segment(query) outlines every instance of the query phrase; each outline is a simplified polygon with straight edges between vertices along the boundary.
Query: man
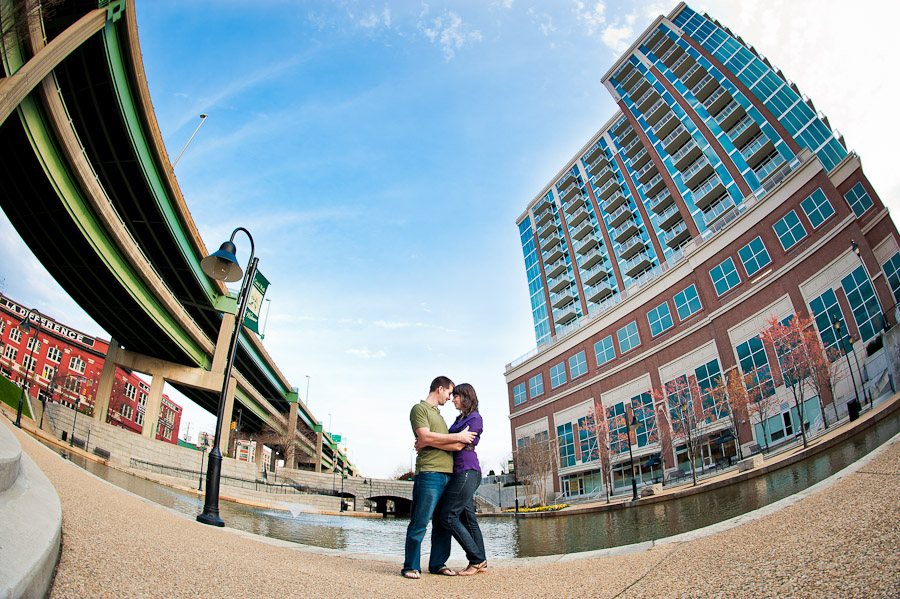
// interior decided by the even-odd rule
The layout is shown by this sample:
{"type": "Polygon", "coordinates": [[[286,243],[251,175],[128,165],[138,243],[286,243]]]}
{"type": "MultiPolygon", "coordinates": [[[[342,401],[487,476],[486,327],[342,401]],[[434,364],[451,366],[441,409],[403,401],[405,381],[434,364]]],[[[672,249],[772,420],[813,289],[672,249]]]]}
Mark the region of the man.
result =
{"type": "MultiPolygon", "coordinates": [[[[469,431],[468,427],[459,433],[449,434],[447,426],[438,409],[448,401],[453,393],[454,384],[448,377],[440,376],[432,381],[428,396],[413,407],[410,413],[410,422],[414,433],[424,447],[419,451],[417,456],[410,518],[405,543],[405,561],[401,573],[405,578],[420,579],[420,563],[421,547],[428,521],[432,519],[444,491],[452,475],[453,469],[452,450],[460,449],[474,439],[475,433],[469,431]]],[[[435,517],[432,522],[432,547],[450,544],[450,533],[435,517]]],[[[429,572],[439,574],[456,574],[444,565],[429,562],[429,572]]],[[[432,556],[437,555],[433,548],[432,556]]]]}

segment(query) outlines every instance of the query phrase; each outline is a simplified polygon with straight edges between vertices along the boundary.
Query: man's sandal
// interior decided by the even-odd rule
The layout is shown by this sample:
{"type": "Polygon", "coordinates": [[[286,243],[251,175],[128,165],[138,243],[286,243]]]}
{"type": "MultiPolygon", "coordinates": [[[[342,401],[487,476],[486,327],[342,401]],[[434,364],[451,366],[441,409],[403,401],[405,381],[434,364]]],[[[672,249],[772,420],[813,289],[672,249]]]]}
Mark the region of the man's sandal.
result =
{"type": "Polygon", "coordinates": [[[408,579],[419,579],[421,576],[419,570],[404,570],[400,572],[402,576],[408,579]]]}
{"type": "Polygon", "coordinates": [[[458,573],[454,570],[453,570],[446,566],[443,566],[434,573],[437,574],[447,576],[456,576],[458,573]]]}

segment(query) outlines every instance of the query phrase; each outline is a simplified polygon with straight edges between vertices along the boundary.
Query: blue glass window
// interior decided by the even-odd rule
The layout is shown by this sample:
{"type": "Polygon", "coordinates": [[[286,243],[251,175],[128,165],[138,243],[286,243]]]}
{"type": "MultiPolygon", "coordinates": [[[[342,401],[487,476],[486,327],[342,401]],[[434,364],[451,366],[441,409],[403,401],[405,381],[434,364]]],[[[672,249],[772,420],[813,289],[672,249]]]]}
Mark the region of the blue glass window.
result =
{"type": "Polygon", "coordinates": [[[586,373],[587,371],[587,365],[585,352],[582,351],[577,354],[569,358],[569,368],[572,378],[574,379],[586,373]]]}
{"type": "Polygon", "coordinates": [[[884,271],[889,285],[896,301],[900,302],[900,252],[893,255],[883,266],[884,271]]]}
{"type": "Polygon", "coordinates": [[[567,382],[566,379],[565,362],[558,363],[560,364],[552,366],[550,370],[551,384],[551,388],[555,388],[567,382]]]}
{"type": "Polygon", "coordinates": [[[818,227],[831,216],[835,214],[835,210],[821,189],[816,189],[816,191],[802,202],[801,206],[811,223],[814,229],[818,227]]]}
{"type": "Polygon", "coordinates": [[[841,335],[846,339],[848,331],[844,318],[835,293],[833,289],[829,289],[821,295],[810,302],[810,309],[826,351],[834,347],[841,350],[839,341],[833,323],[837,320],[840,324],[841,335]]]}
{"type": "Polygon", "coordinates": [[[862,183],[858,183],[850,189],[844,197],[851,208],[858,217],[862,216],[874,204],[871,198],[866,191],[862,183]]]}
{"type": "Polygon", "coordinates": [[[692,315],[698,312],[702,307],[695,285],[693,284],[674,296],[674,300],[679,319],[683,321],[692,315]]]}
{"type": "Polygon", "coordinates": [[[846,295],[863,341],[869,341],[882,327],[882,317],[880,308],[871,283],[862,264],[849,275],[842,279],[841,283],[846,295]]]}
{"type": "Polygon", "coordinates": [[[652,335],[655,336],[674,326],[669,306],[667,302],[663,303],[650,311],[647,315],[652,335]]]}
{"type": "Polygon", "coordinates": [[[724,261],[710,271],[711,278],[718,295],[722,295],[740,283],[740,277],[738,274],[732,258],[730,257],[724,261]]]}
{"type": "Polygon", "coordinates": [[[631,398],[631,402],[633,414],[637,419],[640,426],[636,430],[636,441],[638,447],[643,447],[659,440],[654,409],[653,398],[649,392],[646,392],[631,398]]]}
{"type": "Polygon", "coordinates": [[[539,374],[529,379],[529,397],[534,398],[544,393],[542,374],[539,374]]]}
{"type": "Polygon", "coordinates": [[[748,277],[753,275],[763,267],[771,263],[771,259],[763,242],[761,237],[757,237],[748,244],[739,250],[738,254],[742,262],[748,277]]]}
{"type": "Polygon", "coordinates": [[[513,391],[514,406],[526,402],[526,385],[524,382],[514,386],[513,391]]]}
{"type": "Polygon", "coordinates": [[[780,220],[772,226],[778,237],[785,251],[792,247],[798,242],[806,236],[806,232],[795,211],[793,210],[788,213],[780,220]]]}
{"type": "Polygon", "coordinates": [[[575,465],[575,456],[574,437],[572,423],[567,423],[557,427],[557,436],[559,451],[560,467],[563,468],[575,465]]]}
{"type": "Polygon", "coordinates": [[[741,370],[745,374],[753,374],[753,382],[748,389],[754,395],[758,390],[762,397],[772,396],[775,392],[771,371],[762,341],[758,337],[754,337],[735,347],[741,370]]]}
{"type": "Polygon", "coordinates": [[[610,450],[612,454],[620,454],[628,451],[628,433],[625,415],[625,405],[623,401],[612,406],[607,407],[606,414],[609,432],[610,450]]]}
{"type": "Polygon", "coordinates": [[[611,335],[610,335],[594,344],[595,355],[598,367],[614,359],[615,359],[615,352],[611,335]]]}
{"type": "Polygon", "coordinates": [[[636,325],[636,321],[633,321],[617,331],[617,335],[621,353],[625,353],[631,349],[638,346],[640,342],[638,330],[636,325]]]}
{"type": "Polygon", "coordinates": [[[721,372],[718,360],[714,359],[706,364],[695,369],[695,373],[700,394],[702,410],[706,416],[707,422],[724,418],[727,414],[724,406],[720,406],[717,411],[714,399],[712,395],[712,388],[717,384],[717,379],[721,377],[721,372]]]}

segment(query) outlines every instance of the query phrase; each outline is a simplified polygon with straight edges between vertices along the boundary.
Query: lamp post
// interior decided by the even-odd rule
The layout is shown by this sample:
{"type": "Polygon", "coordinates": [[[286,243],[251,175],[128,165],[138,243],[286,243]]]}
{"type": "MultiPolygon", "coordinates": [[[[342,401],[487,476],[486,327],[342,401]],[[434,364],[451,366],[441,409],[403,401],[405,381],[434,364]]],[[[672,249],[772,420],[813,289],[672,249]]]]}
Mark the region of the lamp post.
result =
{"type": "Polygon", "coordinates": [[[881,318],[882,330],[887,333],[888,326],[885,313],[879,299],[867,267],[861,256],[860,249],[855,240],[851,240],[851,248],[859,260],[865,272],[867,279],[872,287],[873,294],[879,307],[881,318]]]}
{"type": "Polygon", "coordinates": [[[22,386],[16,415],[15,426],[21,429],[21,418],[23,410],[24,398],[29,371],[34,368],[33,357],[35,349],[39,343],[38,334],[40,330],[40,313],[36,309],[31,309],[28,314],[19,324],[17,328],[24,334],[31,334],[31,328],[30,319],[32,314],[38,314],[38,320],[37,329],[32,337],[32,346],[30,352],[27,366],[25,369],[25,375],[22,386]]]}
{"type": "Polygon", "coordinates": [[[638,497],[637,488],[637,484],[634,472],[634,460],[633,456],[631,435],[640,425],[636,416],[633,415],[630,423],[628,427],[628,441],[630,460],[631,465],[632,483],[633,497],[632,501],[637,501],[638,497]]]}
{"type": "Polygon", "coordinates": [[[344,473],[342,468],[342,479],[341,492],[340,507],[339,511],[341,512],[345,511],[344,508],[344,481],[347,477],[345,473],[344,473]]]}
{"type": "Polygon", "coordinates": [[[201,121],[181,151],[172,164],[173,169],[182,155],[208,116],[209,115],[205,114],[200,114],[201,121]]]}
{"type": "Polygon", "coordinates": [[[201,447],[201,459],[200,466],[199,470],[200,470],[198,479],[198,491],[202,491],[202,483],[203,477],[202,466],[205,455],[205,452],[207,447],[206,438],[204,438],[201,447]]]}
{"type": "Polygon", "coordinates": [[[306,374],[306,379],[307,383],[306,388],[306,392],[304,400],[306,404],[307,407],[309,407],[309,396],[310,376],[306,374]]]}
{"type": "Polygon", "coordinates": [[[832,324],[838,338],[841,350],[844,354],[847,361],[848,367],[854,387],[857,402],[860,402],[859,393],[855,378],[851,366],[849,355],[844,346],[844,339],[841,333],[841,322],[837,317],[833,317],[832,324]]]}
{"type": "Polygon", "coordinates": [[[260,340],[264,340],[266,327],[269,313],[271,306],[271,299],[266,298],[263,302],[269,302],[266,311],[265,319],[264,319],[262,332],[260,336],[260,340]]]}
{"type": "Polygon", "coordinates": [[[238,308],[231,339],[227,355],[222,388],[218,402],[215,434],[207,465],[207,488],[203,513],[197,516],[197,520],[206,524],[222,527],[225,523],[219,516],[219,508],[218,504],[222,457],[220,446],[224,412],[235,354],[248,302],[249,294],[258,264],[252,237],[248,231],[240,226],[233,231],[229,240],[221,245],[219,250],[201,261],[201,267],[205,274],[213,279],[228,282],[235,281],[241,278],[242,272],[235,255],[236,249],[233,240],[238,231],[244,231],[251,243],[250,260],[238,294],[238,308]]]}
{"type": "MultiPolygon", "coordinates": [[[[73,445],[74,438],[76,427],[78,409],[80,406],[80,396],[76,391],[75,410],[74,408],[72,430],[70,436],[70,447],[74,446],[73,445]]],[[[75,385],[76,389],[81,389],[81,385],[84,381],[80,381],[75,385]]]]}

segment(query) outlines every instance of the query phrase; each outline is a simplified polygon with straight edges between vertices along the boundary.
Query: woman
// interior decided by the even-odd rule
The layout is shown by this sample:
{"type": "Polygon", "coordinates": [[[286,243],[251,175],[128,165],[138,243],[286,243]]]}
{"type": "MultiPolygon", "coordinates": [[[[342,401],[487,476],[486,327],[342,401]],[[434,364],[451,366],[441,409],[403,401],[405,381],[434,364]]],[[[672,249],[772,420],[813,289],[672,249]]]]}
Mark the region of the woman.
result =
{"type": "Polygon", "coordinates": [[[450,531],[453,537],[465,551],[469,564],[466,568],[457,572],[458,575],[468,576],[483,571],[487,566],[482,534],[476,519],[474,499],[474,495],[482,479],[479,462],[475,449],[483,429],[482,417],[478,412],[478,401],[476,393],[472,385],[465,383],[456,386],[453,391],[452,399],[459,412],[457,419],[449,429],[450,434],[466,430],[476,433],[476,437],[471,443],[454,452],[454,462],[453,475],[442,497],[439,516],[441,524],[450,531]]]}

